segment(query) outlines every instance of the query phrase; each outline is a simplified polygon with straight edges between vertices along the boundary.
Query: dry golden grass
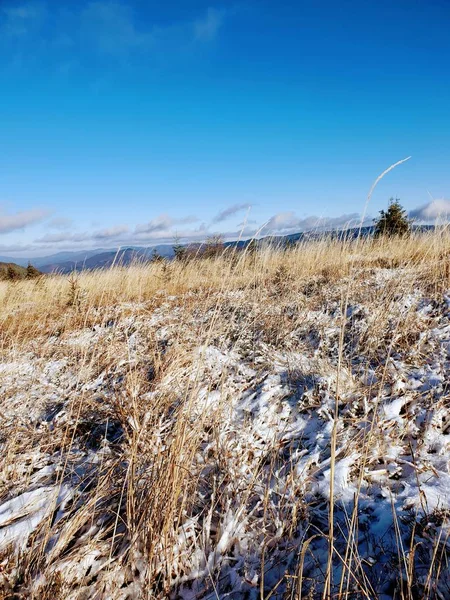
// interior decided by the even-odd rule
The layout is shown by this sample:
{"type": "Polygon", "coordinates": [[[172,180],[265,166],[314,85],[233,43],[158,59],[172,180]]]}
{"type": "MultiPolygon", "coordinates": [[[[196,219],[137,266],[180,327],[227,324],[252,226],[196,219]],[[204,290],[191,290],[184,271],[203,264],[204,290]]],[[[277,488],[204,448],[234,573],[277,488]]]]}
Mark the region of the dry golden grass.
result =
{"type": "MultiPolygon", "coordinates": [[[[3,598],[222,598],[232,588],[226,570],[238,563],[244,587],[232,598],[388,598],[380,592],[384,584],[372,577],[357,540],[360,526],[359,490],[393,439],[385,433],[378,409],[387,387],[396,385],[391,356],[420,365],[423,341],[420,335],[432,325],[416,317],[416,303],[405,309],[404,300],[415,293],[438,306],[449,287],[450,235],[444,230],[398,239],[339,241],[328,238],[302,243],[288,250],[267,248],[253,254],[226,252],[221,256],[184,262],[143,264],[21,282],[0,282],[0,350],[4,365],[0,423],[1,449],[0,498],[4,502],[38,486],[48,486],[52,504],[18,554],[9,546],[0,560],[3,598]],[[262,442],[254,422],[266,416],[235,407],[236,400],[264,388],[277,361],[283,364],[281,404],[290,393],[302,407],[302,416],[316,414],[336,424],[333,436],[321,450],[325,463],[318,466],[311,461],[306,478],[297,477],[292,466],[304,442],[281,434],[262,442]],[[331,498],[337,457],[348,456],[353,443],[359,457],[352,467],[358,491],[346,517],[345,532],[331,509],[332,544],[327,523],[311,517],[321,500],[311,500],[310,483],[320,479],[328,455],[331,461],[331,498]],[[314,552],[322,552],[328,548],[332,570],[327,576],[323,565],[313,573],[314,552]],[[376,372],[376,383],[364,385],[355,376],[355,364],[359,372],[376,372]],[[227,523],[232,511],[240,525],[226,544],[227,523]],[[329,377],[327,392],[335,403],[320,409],[325,393],[319,377],[329,377]],[[249,546],[237,541],[245,530],[256,546],[249,546]],[[339,447],[347,428],[353,431],[348,447],[339,447]],[[63,509],[55,493],[70,489],[63,509]],[[348,307],[362,307],[361,316],[349,314],[348,307]],[[302,366],[300,355],[308,356],[311,367],[302,366]],[[220,349],[222,355],[209,355],[209,348],[220,349]],[[368,397],[373,406],[362,413],[368,397]],[[234,430],[235,410],[241,420],[234,430]],[[204,399],[215,392],[213,405],[204,399]],[[222,357],[237,355],[236,363],[222,357]]],[[[386,577],[398,577],[392,598],[440,598],[439,578],[446,569],[443,540],[430,540],[431,558],[424,578],[418,575],[414,533],[408,550],[398,534],[398,564],[386,566],[386,577]]],[[[397,509],[393,508],[394,530],[398,533],[397,509]]],[[[436,514],[425,507],[421,519],[436,514]]],[[[426,412],[437,409],[423,400],[426,412]]]]}
{"type": "Polygon", "coordinates": [[[242,253],[231,257],[233,250],[210,260],[192,260],[188,262],[137,264],[127,267],[117,267],[104,271],[85,272],[70,277],[50,276],[28,281],[12,282],[0,281],[2,343],[16,344],[23,339],[50,332],[54,322],[62,322],[68,329],[90,324],[90,317],[98,318],[95,311],[126,302],[137,303],[152,301],[157,305],[161,300],[161,293],[178,296],[190,292],[204,296],[227,290],[254,290],[256,294],[279,278],[282,285],[288,285],[292,293],[302,292],[302,287],[316,281],[318,286],[363,269],[378,268],[415,268],[419,276],[422,270],[430,285],[440,285],[449,274],[450,262],[450,237],[446,229],[440,233],[415,234],[406,239],[361,240],[342,242],[325,237],[320,241],[301,243],[287,251],[278,251],[268,248],[255,256],[242,253]]]}

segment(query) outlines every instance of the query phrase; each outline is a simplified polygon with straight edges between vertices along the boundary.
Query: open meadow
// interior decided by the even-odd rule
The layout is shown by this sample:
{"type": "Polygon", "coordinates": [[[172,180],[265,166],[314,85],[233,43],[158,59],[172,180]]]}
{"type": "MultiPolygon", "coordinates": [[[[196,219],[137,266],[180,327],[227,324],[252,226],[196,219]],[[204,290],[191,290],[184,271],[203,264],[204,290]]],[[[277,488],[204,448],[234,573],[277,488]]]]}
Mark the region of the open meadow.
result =
{"type": "Polygon", "coordinates": [[[399,239],[320,240],[301,243],[287,250],[270,248],[181,261],[140,264],[66,276],[48,276],[29,281],[0,282],[1,361],[0,366],[0,589],[2,598],[125,600],[129,598],[216,599],[444,599],[450,597],[449,535],[450,531],[450,392],[448,385],[450,346],[450,237],[446,229],[399,239]]]}

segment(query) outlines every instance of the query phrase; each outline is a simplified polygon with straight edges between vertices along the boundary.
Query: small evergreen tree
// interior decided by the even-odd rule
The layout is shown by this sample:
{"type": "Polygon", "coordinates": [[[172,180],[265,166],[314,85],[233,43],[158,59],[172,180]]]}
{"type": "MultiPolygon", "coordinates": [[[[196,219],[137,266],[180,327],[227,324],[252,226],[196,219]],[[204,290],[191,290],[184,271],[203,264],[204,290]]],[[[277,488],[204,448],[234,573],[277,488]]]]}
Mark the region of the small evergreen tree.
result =
{"type": "Polygon", "coordinates": [[[389,204],[387,211],[381,210],[378,218],[374,220],[375,226],[374,237],[386,236],[404,236],[409,234],[411,229],[411,223],[407,216],[406,212],[401,205],[398,198],[391,198],[389,204]]]}
{"type": "Polygon", "coordinates": [[[150,260],[150,262],[155,263],[163,262],[165,260],[163,256],[155,249],[153,249],[150,260]]]}
{"type": "Polygon", "coordinates": [[[29,261],[26,272],[26,278],[28,279],[32,279],[37,277],[41,274],[40,273],[29,261]]]}
{"type": "Polygon", "coordinates": [[[174,252],[174,256],[176,260],[181,260],[185,258],[186,252],[186,247],[182,245],[181,244],[179,239],[177,235],[174,239],[174,243],[172,247],[174,252]]]}
{"type": "Polygon", "coordinates": [[[9,280],[14,281],[20,279],[20,274],[16,268],[15,269],[13,265],[8,265],[6,274],[6,278],[9,280]]]}

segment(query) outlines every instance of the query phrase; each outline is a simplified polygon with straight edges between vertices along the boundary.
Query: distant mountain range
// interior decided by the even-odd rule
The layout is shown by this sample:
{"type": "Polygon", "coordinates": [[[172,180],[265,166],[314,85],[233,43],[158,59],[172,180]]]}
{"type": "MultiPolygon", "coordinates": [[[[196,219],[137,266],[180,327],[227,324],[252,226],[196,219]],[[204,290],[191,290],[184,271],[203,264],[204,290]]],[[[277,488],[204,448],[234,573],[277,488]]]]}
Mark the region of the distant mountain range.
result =
{"type": "MultiPolygon", "coordinates": [[[[161,256],[170,259],[175,256],[172,244],[164,244],[149,247],[131,246],[124,248],[107,249],[101,248],[80,251],[66,252],[61,252],[48,256],[32,258],[31,263],[43,273],[59,272],[65,274],[75,271],[90,270],[109,267],[115,264],[128,265],[134,261],[149,261],[155,252],[161,256]]],[[[305,239],[317,239],[323,236],[324,232],[314,231],[310,232],[302,232],[281,236],[268,236],[254,241],[259,247],[267,244],[284,246],[290,244],[294,244],[305,239]]],[[[335,230],[326,232],[327,236],[334,238],[351,239],[355,238],[360,234],[365,237],[373,233],[374,227],[367,227],[342,230],[335,230]]],[[[0,256],[0,262],[11,263],[25,267],[28,265],[28,259],[0,256]]],[[[252,240],[244,240],[224,242],[226,247],[232,247],[245,248],[252,240]]],[[[417,229],[424,230],[433,229],[434,226],[417,226],[417,229]]],[[[184,245],[188,247],[195,248],[202,245],[197,243],[184,245]]]]}
{"type": "Polygon", "coordinates": [[[114,264],[127,265],[135,261],[149,261],[155,252],[166,258],[171,258],[175,255],[172,246],[166,245],[160,245],[151,248],[139,247],[131,247],[109,250],[102,249],[85,253],[77,253],[77,255],[62,260],[57,256],[46,257],[48,262],[40,266],[41,271],[45,273],[57,272],[64,273],[110,267],[114,264]]]}
{"type": "Polygon", "coordinates": [[[13,263],[25,267],[30,262],[42,272],[47,273],[57,272],[62,273],[69,273],[75,270],[79,271],[88,269],[105,268],[117,263],[126,265],[136,259],[149,260],[154,252],[156,252],[163,257],[170,258],[174,256],[172,245],[159,245],[150,247],[130,247],[119,249],[108,249],[100,248],[88,250],[69,252],[60,252],[52,255],[41,257],[36,257],[29,260],[21,258],[0,256],[0,262],[9,263],[13,263]]]}

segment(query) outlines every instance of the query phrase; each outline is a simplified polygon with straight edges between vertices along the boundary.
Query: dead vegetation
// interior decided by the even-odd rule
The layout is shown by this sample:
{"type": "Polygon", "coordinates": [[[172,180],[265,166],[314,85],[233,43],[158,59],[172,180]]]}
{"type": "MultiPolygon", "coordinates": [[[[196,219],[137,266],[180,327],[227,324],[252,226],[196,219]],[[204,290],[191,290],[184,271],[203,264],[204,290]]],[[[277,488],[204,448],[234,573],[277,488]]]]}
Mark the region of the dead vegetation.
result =
{"type": "Polygon", "coordinates": [[[450,573],[447,563],[448,512],[450,508],[448,371],[449,275],[450,235],[441,231],[398,239],[370,239],[342,242],[325,239],[290,248],[230,254],[214,252],[201,260],[150,263],[81,274],[75,278],[53,276],[15,283],[0,282],[1,365],[0,586],[4,598],[68,599],[185,598],[327,598],[438,599],[450,597],[450,573]],[[327,556],[333,569],[327,575],[327,556]]]}

